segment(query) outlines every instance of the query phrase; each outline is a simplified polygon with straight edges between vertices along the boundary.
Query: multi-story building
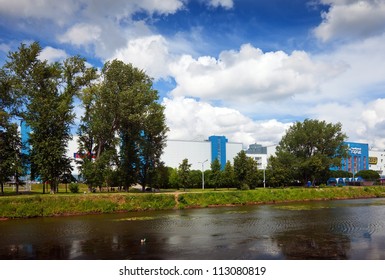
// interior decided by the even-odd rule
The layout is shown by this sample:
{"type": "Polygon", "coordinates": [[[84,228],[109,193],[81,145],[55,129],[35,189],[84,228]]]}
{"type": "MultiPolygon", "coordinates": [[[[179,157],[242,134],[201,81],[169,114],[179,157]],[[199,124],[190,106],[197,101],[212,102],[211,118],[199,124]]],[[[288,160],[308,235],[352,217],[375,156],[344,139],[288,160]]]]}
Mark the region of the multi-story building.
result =
{"type": "Polygon", "coordinates": [[[253,158],[257,163],[257,168],[260,169],[266,169],[268,158],[267,147],[261,146],[263,145],[257,144],[256,143],[254,144],[249,145],[249,148],[245,151],[247,156],[253,158]]]}
{"type": "Polygon", "coordinates": [[[369,169],[372,170],[376,171],[380,174],[381,178],[385,178],[385,151],[374,151],[370,150],[369,153],[369,169]]]}
{"type": "Polygon", "coordinates": [[[210,136],[208,140],[204,141],[174,140],[167,140],[161,159],[165,164],[167,166],[177,168],[181,164],[184,159],[188,159],[189,164],[191,164],[191,169],[199,170],[203,169],[205,170],[209,169],[212,162],[216,159],[218,159],[223,170],[228,159],[233,165],[233,159],[242,149],[242,143],[228,142],[228,139],[224,136],[210,136]]]}
{"type": "Polygon", "coordinates": [[[348,146],[348,155],[347,157],[342,159],[341,162],[341,167],[337,168],[338,167],[332,167],[331,170],[341,170],[353,173],[354,174],[362,170],[368,170],[369,168],[369,151],[368,144],[364,143],[348,142],[343,143],[348,146]]]}

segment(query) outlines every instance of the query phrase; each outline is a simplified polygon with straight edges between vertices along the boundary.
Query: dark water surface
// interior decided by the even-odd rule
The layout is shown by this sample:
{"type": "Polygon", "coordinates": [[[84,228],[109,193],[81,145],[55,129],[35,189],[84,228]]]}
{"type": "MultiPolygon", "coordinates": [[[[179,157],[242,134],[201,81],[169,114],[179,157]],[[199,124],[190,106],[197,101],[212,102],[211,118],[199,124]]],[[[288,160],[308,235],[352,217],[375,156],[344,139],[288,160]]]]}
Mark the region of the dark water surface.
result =
{"type": "Polygon", "coordinates": [[[266,259],[336,259],[385,260],[385,199],[361,199],[355,200],[297,203],[255,206],[232,207],[114,214],[14,220],[0,221],[0,259],[127,259],[177,259],[181,260],[266,259]]]}

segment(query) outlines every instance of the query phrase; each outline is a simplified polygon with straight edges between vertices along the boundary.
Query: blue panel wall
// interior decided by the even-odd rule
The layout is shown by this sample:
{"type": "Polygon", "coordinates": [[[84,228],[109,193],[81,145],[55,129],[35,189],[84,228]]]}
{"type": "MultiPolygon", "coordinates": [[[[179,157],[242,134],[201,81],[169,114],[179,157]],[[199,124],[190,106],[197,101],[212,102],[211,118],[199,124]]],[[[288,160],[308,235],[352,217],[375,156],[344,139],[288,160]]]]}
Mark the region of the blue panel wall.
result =
{"type": "Polygon", "coordinates": [[[213,161],[216,159],[218,159],[221,165],[222,171],[225,167],[226,163],[226,144],[228,141],[226,137],[224,136],[211,136],[210,135],[209,140],[211,143],[211,160],[213,161]]]}
{"type": "MultiPolygon", "coordinates": [[[[22,148],[21,150],[23,154],[28,155],[30,154],[30,146],[29,141],[31,130],[31,129],[26,123],[24,120],[21,120],[20,127],[21,138],[22,144],[22,148]]],[[[25,171],[27,175],[30,175],[30,166],[28,163],[25,167],[25,171]]]]}
{"type": "MultiPolygon", "coordinates": [[[[346,171],[353,173],[357,173],[359,171],[364,170],[368,170],[369,168],[369,149],[368,144],[362,143],[348,142],[343,143],[348,146],[348,156],[347,158],[343,158],[341,162],[342,163],[341,170],[346,171]]],[[[332,168],[332,170],[336,170],[338,168],[332,168]]]]}

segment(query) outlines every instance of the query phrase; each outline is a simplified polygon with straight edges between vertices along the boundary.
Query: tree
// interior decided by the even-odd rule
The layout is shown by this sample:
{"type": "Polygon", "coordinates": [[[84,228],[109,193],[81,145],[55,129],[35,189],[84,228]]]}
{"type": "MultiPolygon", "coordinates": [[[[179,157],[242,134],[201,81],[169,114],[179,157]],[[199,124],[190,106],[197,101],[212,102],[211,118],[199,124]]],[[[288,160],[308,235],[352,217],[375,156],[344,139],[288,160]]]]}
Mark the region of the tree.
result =
{"type": "Polygon", "coordinates": [[[178,168],[173,168],[169,167],[169,173],[170,171],[168,186],[169,184],[170,188],[175,188],[179,190],[180,186],[180,182],[178,175],[178,168]]]}
{"type": "Polygon", "coordinates": [[[151,186],[156,188],[159,189],[165,189],[169,187],[169,184],[171,172],[172,168],[168,167],[165,166],[163,162],[162,162],[157,166],[151,186]]]}
{"type": "Polygon", "coordinates": [[[188,163],[188,159],[184,159],[180,165],[179,166],[178,170],[178,174],[180,185],[182,185],[184,189],[185,190],[186,190],[186,186],[189,186],[190,182],[190,172],[191,164],[188,163]]]}
{"type": "Polygon", "coordinates": [[[257,182],[257,165],[254,159],[251,158],[246,155],[245,151],[241,150],[234,159],[234,169],[235,177],[238,189],[239,188],[254,188],[257,182]]]}
{"type": "Polygon", "coordinates": [[[261,181],[261,175],[260,177],[261,172],[259,172],[257,163],[253,158],[249,157],[247,157],[247,172],[246,183],[251,189],[255,189],[257,186],[259,181],[261,181]]]}
{"type": "Polygon", "coordinates": [[[340,178],[349,178],[353,177],[353,174],[350,172],[342,170],[331,170],[329,176],[329,177],[340,178]]]}
{"type": "Polygon", "coordinates": [[[245,183],[247,175],[247,162],[248,164],[246,152],[244,151],[243,150],[239,152],[234,159],[234,170],[237,187],[239,188],[245,183]]]}
{"type": "Polygon", "coordinates": [[[217,188],[222,186],[222,174],[221,165],[218,159],[216,159],[212,161],[211,166],[211,176],[209,177],[210,183],[213,187],[214,185],[215,191],[217,188]]]}
{"type": "Polygon", "coordinates": [[[133,184],[140,183],[144,189],[152,180],[155,175],[155,170],[160,164],[160,159],[165,143],[167,128],[165,122],[164,107],[157,102],[158,94],[156,90],[152,89],[152,81],[143,71],[117,60],[114,60],[105,64],[102,70],[100,83],[96,84],[88,90],[83,92],[82,99],[85,112],[79,131],[80,153],[93,156],[96,163],[106,151],[111,155],[110,164],[116,166],[120,172],[123,186],[126,191],[133,184]],[[116,153],[117,162],[113,162],[116,153]]]}
{"type": "Polygon", "coordinates": [[[202,171],[200,170],[190,170],[189,175],[189,187],[194,188],[201,188],[202,186],[202,171]]]}
{"type": "Polygon", "coordinates": [[[297,122],[293,124],[282,138],[277,148],[276,156],[269,164],[274,176],[287,177],[282,183],[292,183],[297,180],[304,184],[309,181],[314,182],[320,178],[328,177],[330,167],[335,166],[341,166],[341,159],[347,155],[347,148],[344,142],[347,138],[345,134],[341,131],[342,127],[341,123],[333,124],[322,121],[306,119],[302,122],[297,122]]]}
{"type": "Polygon", "coordinates": [[[23,171],[22,167],[21,142],[18,132],[17,125],[9,122],[8,115],[4,111],[0,111],[0,176],[1,194],[4,194],[4,183],[8,181],[12,176],[16,185],[16,193],[18,193],[19,178],[23,171]]]}
{"type": "Polygon", "coordinates": [[[40,177],[45,182],[50,182],[51,192],[56,192],[60,177],[67,167],[66,150],[68,142],[71,138],[70,129],[74,119],[73,108],[73,99],[85,85],[89,84],[94,77],[95,69],[85,67],[85,60],[78,57],[71,57],[62,62],[49,63],[38,58],[42,49],[36,41],[29,46],[22,44],[16,52],[12,52],[8,55],[9,60],[5,65],[9,79],[12,80],[12,87],[8,90],[15,91],[14,95],[19,96],[24,102],[24,111],[20,114],[32,131],[29,141],[32,147],[30,155],[31,169],[33,169],[36,176],[40,177]]]}
{"type": "Polygon", "coordinates": [[[370,181],[375,181],[381,178],[378,172],[373,170],[361,170],[355,174],[355,177],[361,177],[365,180],[370,181]]]}
{"type": "Polygon", "coordinates": [[[223,181],[223,186],[229,188],[234,186],[235,182],[235,178],[234,169],[230,161],[227,161],[223,171],[222,177],[223,181]]]}
{"type": "Polygon", "coordinates": [[[19,96],[20,92],[13,90],[13,80],[10,74],[10,70],[3,66],[0,70],[0,178],[1,194],[4,194],[4,183],[8,181],[12,178],[16,186],[16,193],[18,193],[19,179],[23,172],[23,166],[25,159],[21,152],[21,140],[18,131],[17,125],[11,121],[19,112],[20,100],[19,96]]]}

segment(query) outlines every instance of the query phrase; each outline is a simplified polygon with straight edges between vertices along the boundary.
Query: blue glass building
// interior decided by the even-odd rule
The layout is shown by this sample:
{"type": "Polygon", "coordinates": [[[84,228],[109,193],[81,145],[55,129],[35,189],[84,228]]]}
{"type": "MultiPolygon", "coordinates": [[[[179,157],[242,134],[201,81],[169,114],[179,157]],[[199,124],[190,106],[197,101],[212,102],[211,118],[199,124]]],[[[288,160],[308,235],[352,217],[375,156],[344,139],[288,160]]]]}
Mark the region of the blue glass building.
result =
{"type": "Polygon", "coordinates": [[[341,170],[350,172],[354,174],[362,170],[368,170],[369,168],[369,149],[368,144],[351,142],[345,142],[344,144],[348,146],[348,156],[347,158],[343,158],[341,162],[341,168],[336,168],[338,167],[331,168],[331,170],[341,170]]]}
{"type": "Polygon", "coordinates": [[[226,144],[229,140],[224,136],[211,136],[210,135],[209,140],[211,143],[211,161],[212,163],[215,159],[219,159],[218,160],[221,165],[221,167],[222,171],[225,167],[227,159],[226,158],[226,144]]]}
{"type": "MultiPolygon", "coordinates": [[[[20,132],[21,136],[22,148],[21,147],[22,154],[29,155],[30,153],[30,146],[29,141],[31,130],[31,129],[26,123],[24,120],[21,120],[20,125],[20,132]]],[[[26,176],[31,174],[31,169],[29,164],[26,164],[25,169],[26,176]]]]}

